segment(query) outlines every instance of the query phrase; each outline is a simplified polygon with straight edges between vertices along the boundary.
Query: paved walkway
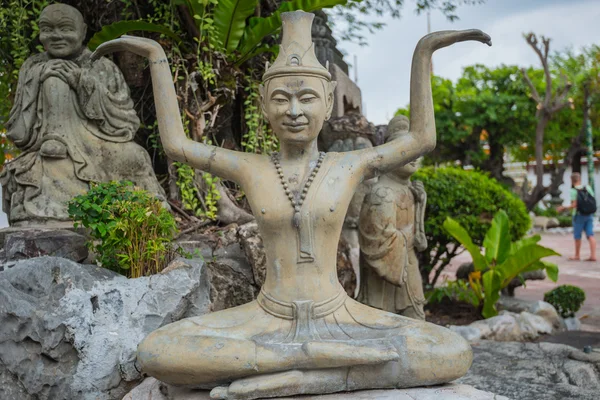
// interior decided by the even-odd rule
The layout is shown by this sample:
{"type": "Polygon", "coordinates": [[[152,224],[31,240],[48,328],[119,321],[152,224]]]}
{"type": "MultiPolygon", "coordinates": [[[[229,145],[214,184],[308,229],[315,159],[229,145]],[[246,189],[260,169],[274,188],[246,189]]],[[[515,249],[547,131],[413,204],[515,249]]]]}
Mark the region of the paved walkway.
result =
{"type": "MultiPolygon", "coordinates": [[[[559,266],[559,278],[556,284],[548,279],[541,281],[527,281],[527,286],[516,289],[515,297],[529,300],[543,300],[544,293],[559,285],[566,284],[574,285],[584,289],[587,299],[577,315],[582,321],[582,330],[600,332],[600,262],[569,261],[568,257],[573,255],[575,249],[571,233],[543,233],[540,244],[553,249],[562,255],[561,256],[548,258],[548,261],[555,263],[559,266]]],[[[460,264],[471,261],[470,255],[466,252],[453,259],[442,275],[454,280],[455,271],[460,264]]],[[[589,243],[584,239],[582,246],[582,259],[589,257],[589,243]]],[[[596,236],[600,239],[600,235],[596,236]]]]}

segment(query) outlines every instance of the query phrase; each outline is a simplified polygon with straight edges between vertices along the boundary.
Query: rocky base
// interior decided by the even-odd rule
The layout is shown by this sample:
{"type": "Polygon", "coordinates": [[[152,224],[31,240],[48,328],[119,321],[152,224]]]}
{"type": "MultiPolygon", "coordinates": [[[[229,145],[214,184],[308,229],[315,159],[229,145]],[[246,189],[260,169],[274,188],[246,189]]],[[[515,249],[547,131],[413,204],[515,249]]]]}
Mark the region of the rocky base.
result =
{"type": "Polygon", "coordinates": [[[456,382],[475,386],[480,389],[488,390],[515,400],[563,400],[567,399],[590,400],[598,400],[600,391],[600,354],[596,353],[588,354],[566,345],[550,343],[530,343],[482,341],[471,343],[474,354],[474,362],[469,372],[456,382]]]}
{"type": "MultiPolygon", "coordinates": [[[[508,398],[479,390],[471,386],[463,384],[448,384],[441,386],[405,389],[377,390],[369,390],[353,392],[347,392],[323,395],[310,395],[279,398],[273,398],[273,400],[281,399],[324,400],[435,400],[439,399],[454,400],[508,400],[508,398]]],[[[125,396],[122,400],[210,400],[209,391],[187,391],[170,387],[152,378],[147,378],[143,383],[125,396]]]]}
{"type": "Polygon", "coordinates": [[[135,353],[138,343],[150,332],[166,324],[187,317],[205,314],[214,307],[210,299],[209,272],[200,260],[183,260],[171,266],[161,274],[135,279],[128,279],[111,271],[91,265],[82,265],[63,258],[41,257],[17,262],[13,267],[0,273],[0,399],[109,400],[120,398],[139,382],[141,376],[135,364],[135,353]]]}

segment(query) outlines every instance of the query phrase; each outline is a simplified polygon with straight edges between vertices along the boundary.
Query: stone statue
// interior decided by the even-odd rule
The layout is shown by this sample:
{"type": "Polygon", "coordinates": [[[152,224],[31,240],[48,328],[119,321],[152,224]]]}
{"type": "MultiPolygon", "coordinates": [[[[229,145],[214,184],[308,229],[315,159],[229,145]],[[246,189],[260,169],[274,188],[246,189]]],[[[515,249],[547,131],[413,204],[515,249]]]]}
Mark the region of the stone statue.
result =
{"type": "Polygon", "coordinates": [[[91,53],[83,44],[87,29],[82,16],[74,7],[62,4],[52,4],[43,9],[39,18],[40,40],[46,51],[28,58],[20,70],[15,100],[7,125],[7,135],[23,153],[4,167],[0,180],[3,187],[3,207],[12,226],[50,225],[60,221],[68,221],[67,204],[71,198],[88,191],[90,181],[129,180],[164,199],[164,192],[156,180],[147,151],[132,141],[140,124],[123,77],[116,65],[104,58],[91,62],[91,53]]]}
{"type": "Polygon", "coordinates": [[[126,36],[100,45],[93,58],[113,51],[128,50],[149,59],[160,134],[166,152],[172,158],[241,185],[254,212],[265,246],[267,276],[257,300],[241,306],[169,324],[148,335],[138,347],[138,362],[143,371],[168,384],[211,389],[211,397],[217,399],[251,399],[309,393],[324,393],[371,388],[388,388],[438,384],[458,378],[467,371],[472,361],[471,348],[465,340],[445,328],[368,307],[347,297],[335,274],[337,245],[348,205],[360,182],[382,172],[394,170],[435,148],[436,136],[430,78],[430,62],[433,51],[460,41],[474,40],[490,44],[490,37],[479,30],[435,32],[424,37],[417,46],[412,67],[411,88],[412,119],[410,133],[381,146],[345,153],[318,153],[317,137],[325,120],[331,115],[334,84],[328,71],[316,59],[310,35],[313,14],[298,11],[282,14],[282,43],[277,59],[265,72],[261,91],[263,111],[280,142],[280,153],[269,156],[233,151],[192,141],[184,133],[168,61],[160,45],[149,39],[126,36]]]}
{"type": "MultiPolygon", "coordinates": [[[[361,255],[360,264],[361,287],[359,297],[360,301],[373,307],[417,319],[425,320],[424,308],[425,300],[416,252],[426,250],[427,244],[424,229],[424,221],[426,201],[426,194],[422,182],[411,182],[410,177],[418,168],[415,160],[380,177],[364,200],[359,219],[359,239],[361,255]]],[[[409,120],[404,116],[397,116],[388,124],[386,143],[395,140],[401,140],[403,136],[409,134],[409,120]]]]}

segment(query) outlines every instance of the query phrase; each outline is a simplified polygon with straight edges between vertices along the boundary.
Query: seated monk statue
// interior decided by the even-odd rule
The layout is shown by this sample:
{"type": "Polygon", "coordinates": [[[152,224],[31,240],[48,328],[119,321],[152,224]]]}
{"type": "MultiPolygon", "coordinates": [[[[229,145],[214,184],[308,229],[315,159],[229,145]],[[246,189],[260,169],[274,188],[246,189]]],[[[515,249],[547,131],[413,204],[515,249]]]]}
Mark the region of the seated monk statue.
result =
{"type": "Polygon", "coordinates": [[[132,140],[140,124],[135,112],[128,88],[121,73],[114,63],[105,58],[91,62],[91,53],[83,44],[87,28],[79,11],[68,5],[53,3],[42,10],[39,20],[40,40],[46,51],[28,58],[20,70],[14,105],[7,124],[7,135],[23,153],[6,165],[0,178],[3,188],[3,209],[8,215],[11,226],[49,225],[68,220],[67,204],[72,198],[88,191],[90,182],[105,182],[113,180],[128,180],[164,199],[164,192],[154,175],[149,154],[132,140]]]}
{"type": "MultiPolygon", "coordinates": [[[[377,183],[373,185],[364,200],[359,219],[360,266],[361,282],[359,301],[376,308],[421,320],[425,320],[424,306],[426,302],[424,295],[421,276],[416,251],[424,251],[427,247],[427,241],[424,230],[424,223],[426,200],[426,193],[422,182],[418,181],[411,182],[410,177],[417,169],[417,161],[412,161],[380,177],[377,183]]],[[[393,118],[389,123],[386,136],[386,142],[397,140],[409,132],[409,122],[407,117],[401,115],[393,118]]]]}
{"type": "Polygon", "coordinates": [[[332,112],[334,86],[329,71],[317,62],[310,36],[313,14],[297,11],[282,14],[282,42],[277,59],[265,72],[261,92],[263,112],[280,141],[280,152],[270,156],[233,151],[192,141],[184,133],[169,65],[161,45],[149,39],[126,36],[105,43],[96,50],[94,58],[112,51],[128,50],[149,59],[160,134],[165,151],[171,158],[237,183],[241,186],[255,215],[265,246],[267,276],[257,299],[245,305],[169,324],[149,334],[138,347],[138,362],[142,371],[168,384],[211,390],[211,399],[251,399],[301,394],[329,393],[374,388],[392,388],[440,384],[464,375],[472,363],[472,352],[466,341],[446,328],[369,307],[349,298],[337,279],[336,268],[337,245],[348,206],[357,187],[363,180],[396,169],[435,148],[436,136],[430,77],[430,64],[433,51],[460,41],[473,40],[489,43],[490,37],[479,30],[435,32],[426,36],[417,45],[412,68],[411,87],[411,106],[412,116],[410,133],[378,147],[340,153],[318,153],[317,138],[323,124],[332,112]]]}

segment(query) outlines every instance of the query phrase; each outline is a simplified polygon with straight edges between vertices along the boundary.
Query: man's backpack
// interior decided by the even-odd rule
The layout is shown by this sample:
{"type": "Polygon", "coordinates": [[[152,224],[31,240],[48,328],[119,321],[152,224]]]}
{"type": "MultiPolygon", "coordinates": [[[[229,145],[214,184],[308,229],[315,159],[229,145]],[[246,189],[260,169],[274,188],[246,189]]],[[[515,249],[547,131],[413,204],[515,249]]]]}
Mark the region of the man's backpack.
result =
{"type": "Polygon", "coordinates": [[[597,209],[596,201],[593,195],[585,187],[581,189],[577,189],[577,213],[584,215],[590,215],[595,213],[597,209]]]}

